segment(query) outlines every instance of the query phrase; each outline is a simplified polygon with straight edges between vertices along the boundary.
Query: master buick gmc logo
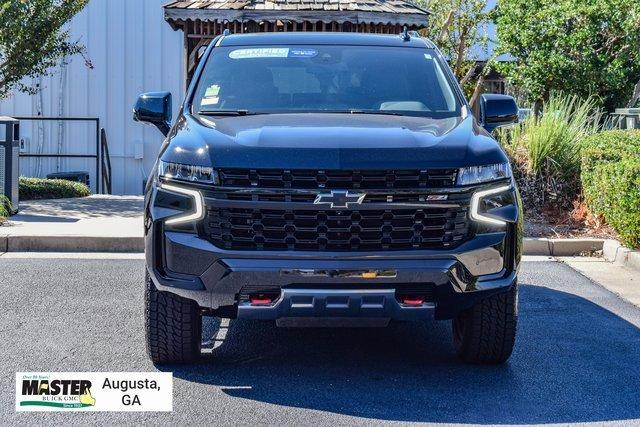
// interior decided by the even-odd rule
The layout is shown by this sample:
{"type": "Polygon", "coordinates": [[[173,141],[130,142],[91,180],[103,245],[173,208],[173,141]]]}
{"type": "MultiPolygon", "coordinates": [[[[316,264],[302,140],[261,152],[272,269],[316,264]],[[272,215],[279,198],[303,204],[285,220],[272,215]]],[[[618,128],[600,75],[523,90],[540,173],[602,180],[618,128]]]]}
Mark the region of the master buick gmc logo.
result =
{"type": "Polygon", "coordinates": [[[357,205],[361,204],[366,196],[364,193],[353,193],[346,191],[335,190],[328,193],[322,193],[317,196],[313,204],[330,204],[330,208],[348,208],[352,205],[357,205]]]}

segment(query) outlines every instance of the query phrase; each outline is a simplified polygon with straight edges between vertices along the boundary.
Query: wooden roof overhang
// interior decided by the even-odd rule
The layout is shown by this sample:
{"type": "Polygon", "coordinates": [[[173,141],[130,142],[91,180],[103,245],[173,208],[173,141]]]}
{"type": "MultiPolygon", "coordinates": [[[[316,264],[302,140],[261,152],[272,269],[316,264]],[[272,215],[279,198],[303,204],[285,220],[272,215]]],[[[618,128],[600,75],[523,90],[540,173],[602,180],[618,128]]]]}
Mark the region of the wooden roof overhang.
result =
{"type": "Polygon", "coordinates": [[[185,49],[185,70],[188,82],[196,66],[199,54],[209,41],[227,29],[235,33],[294,31],[357,32],[391,34],[398,34],[405,25],[410,30],[417,30],[427,27],[429,12],[405,0],[191,0],[187,1],[171,1],[164,6],[165,19],[174,30],[184,31],[185,49]]]}

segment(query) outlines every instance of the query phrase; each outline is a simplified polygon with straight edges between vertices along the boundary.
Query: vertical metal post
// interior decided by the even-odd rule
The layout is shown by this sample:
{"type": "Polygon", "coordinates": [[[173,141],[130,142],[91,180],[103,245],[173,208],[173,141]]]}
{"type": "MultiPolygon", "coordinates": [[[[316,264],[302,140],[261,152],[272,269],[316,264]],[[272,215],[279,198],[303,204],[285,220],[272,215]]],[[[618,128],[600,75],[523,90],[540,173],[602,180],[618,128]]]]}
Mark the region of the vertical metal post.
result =
{"type": "Polygon", "coordinates": [[[19,201],[19,136],[20,130],[19,121],[13,118],[7,117],[0,117],[0,196],[5,195],[12,205],[12,211],[10,214],[17,214],[19,201]]]}
{"type": "Polygon", "coordinates": [[[100,169],[101,156],[100,143],[100,119],[96,117],[96,176],[96,194],[101,194],[100,189],[101,180],[100,169]]]}

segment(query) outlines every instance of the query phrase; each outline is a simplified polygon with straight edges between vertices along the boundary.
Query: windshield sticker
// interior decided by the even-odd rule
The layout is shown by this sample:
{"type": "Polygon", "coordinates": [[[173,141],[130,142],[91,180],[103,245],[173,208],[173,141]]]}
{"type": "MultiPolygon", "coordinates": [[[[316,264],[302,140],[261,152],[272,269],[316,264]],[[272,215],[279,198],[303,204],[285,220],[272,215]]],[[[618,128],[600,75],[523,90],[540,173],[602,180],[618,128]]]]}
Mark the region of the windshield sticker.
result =
{"type": "Polygon", "coordinates": [[[291,49],[289,53],[289,57],[293,57],[310,58],[317,56],[318,52],[314,49],[291,49]]]}
{"type": "Polygon", "coordinates": [[[220,87],[218,86],[220,85],[212,85],[207,88],[204,96],[207,98],[214,97],[218,95],[220,87]]]}
{"type": "Polygon", "coordinates": [[[219,102],[219,97],[215,96],[216,97],[211,97],[203,98],[201,102],[201,106],[213,105],[217,105],[219,102]]]}
{"type": "Polygon", "coordinates": [[[289,54],[289,48],[248,48],[246,49],[240,49],[234,50],[229,53],[229,57],[232,59],[239,59],[262,58],[286,58],[289,54]]]}

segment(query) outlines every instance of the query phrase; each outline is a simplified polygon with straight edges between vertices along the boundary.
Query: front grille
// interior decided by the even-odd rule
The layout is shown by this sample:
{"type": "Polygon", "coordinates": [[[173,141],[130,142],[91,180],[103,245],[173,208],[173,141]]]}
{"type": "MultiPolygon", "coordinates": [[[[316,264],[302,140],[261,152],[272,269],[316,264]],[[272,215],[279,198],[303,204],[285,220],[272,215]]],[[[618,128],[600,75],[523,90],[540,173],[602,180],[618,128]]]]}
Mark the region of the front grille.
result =
{"type": "Polygon", "coordinates": [[[339,189],[343,190],[356,189],[395,189],[418,188],[444,188],[454,186],[457,178],[457,169],[401,170],[357,170],[353,171],[333,170],[291,170],[233,169],[220,169],[221,186],[232,187],[274,188],[309,189],[339,189]]]}
{"type": "Polygon", "coordinates": [[[202,233],[207,239],[220,248],[231,250],[277,250],[300,251],[367,251],[390,250],[432,249],[452,248],[465,240],[469,232],[467,206],[446,208],[363,210],[300,210],[220,207],[208,206],[206,216],[202,223],[202,233]]]}
{"type": "Polygon", "coordinates": [[[436,193],[436,198],[431,189],[450,189],[456,185],[457,169],[399,170],[357,170],[353,171],[260,169],[219,169],[221,184],[205,192],[205,197],[215,201],[207,204],[205,217],[199,226],[199,234],[218,247],[229,250],[294,251],[373,251],[439,249],[450,249],[465,241],[471,233],[468,217],[469,196],[461,192],[436,193]],[[343,190],[366,194],[361,204],[349,204],[348,209],[328,208],[326,204],[315,205],[314,201],[320,193],[326,194],[330,189],[343,190]]]}

